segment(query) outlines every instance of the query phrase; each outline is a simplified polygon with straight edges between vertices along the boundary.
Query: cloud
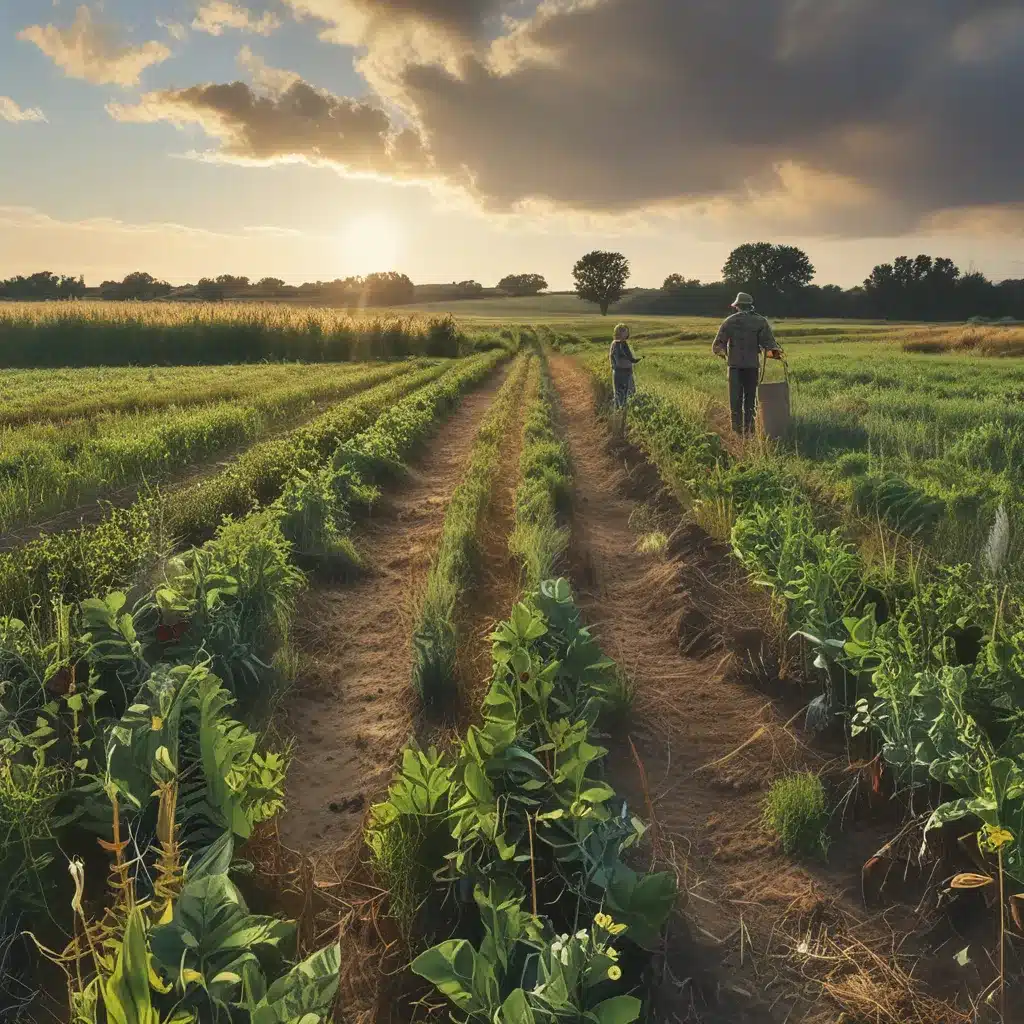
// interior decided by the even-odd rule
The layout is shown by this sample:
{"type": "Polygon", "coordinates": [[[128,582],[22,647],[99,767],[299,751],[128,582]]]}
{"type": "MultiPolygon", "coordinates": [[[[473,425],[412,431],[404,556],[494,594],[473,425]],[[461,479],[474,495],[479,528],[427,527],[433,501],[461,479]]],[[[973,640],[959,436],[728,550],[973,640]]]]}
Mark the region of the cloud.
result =
{"type": "MultiPolygon", "coordinates": [[[[395,128],[388,114],[374,105],[336,96],[287,73],[259,64],[263,70],[263,89],[255,89],[243,82],[199,85],[183,89],[149,92],[134,104],[109,104],[107,110],[117,121],[141,123],[166,121],[181,127],[193,123],[221,144],[214,155],[218,160],[251,163],[303,162],[332,165],[349,173],[409,177],[421,175],[427,170],[426,157],[415,132],[395,128]]],[[[250,62],[259,60],[249,53],[250,62]]]]}
{"type": "Polygon", "coordinates": [[[226,28],[268,36],[280,27],[282,21],[275,13],[268,11],[257,17],[248,9],[227,0],[207,0],[199,10],[192,24],[192,28],[215,36],[221,35],[226,28]]]}
{"type": "Polygon", "coordinates": [[[490,19],[504,8],[514,5],[518,0],[283,0],[297,16],[312,18],[326,23],[328,27],[323,33],[324,39],[347,45],[361,45],[369,43],[391,45],[399,41],[416,53],[441,56],[452,43],[465,43],[478,38],[484,33],[490,19]]]}
{"type": "Polygon", "coordinates": [[[11,98],[0,94],[0,119],[11,123],[34,122],[44,122],[48,119],[39,108],[22,108],[11,98]]]}
{"type": "Polygon", "coordinates": [[[165,29],[170,37],[176,41],[183,41],[187,36],[188,31],[186,26],[180,22],[172,21],[168,21],[157,17],[156,24],[165,29]]]}
{"type": "Polygon", "coordinates": [[[243,46],[237,57],[238,64],[247,72],[254,85],[267,92],[274,94],[282,93],[295,83],[301,80],[301,76],[294,72],[269,66],[261,57],[257,55],[247,46],[243,46]]]}
{"type": "Polygon", "coordinates": [[[503,213],[543,209],[571,215],[633,217],[642,212],[682,211],[710,227],[749,220],[776,230],[848,237],[909,231],[959,219],[982,228],[1024,204],[1024,133],[1016,129],[1024,99],[1024,7],[1016,0],[760,0],[528,0],[283,0],[298,15],[323,22],[327,39],[366,47],[357,64],[380,100],[375,104],[341,98],[308,85],[297,74],[269,67],[247,49],[238,57],[254,84],[211,85],[147,94],[137,106],[111,106],[115,118],[197,124],[220,146],[205,158],[255,162],[306,160],[350,171],[432,179],[463,190],[483,209],[503,213]]]}
{"type": "Polygon", "coordinates": [[[33,43],[70,77],[82,79],[95,84],[114,84],[126,87],[138,84],[141,73],[148,67],[162,62],[171,55],[170,49],[161,42],[150,41],[137,46],[122,41],[114,27],[96,21],[87,5],[79,5],[73,25],[63,28],[51,24],[28,26],[17,35],[19,39],[33,43]]]}
{"type": "MultiPolygon", "coordinates": [[[[1024,13],[1018,0],[976,0],[968,5],[941,0],[786,0],[690,2],[679,0],[570,0],[544,3],[532,17],[512,26],[485,51],[463,53],[456,64],[396,57],[396,51],[372,48],[360,67],[383,97],[399,105],[420,131],[441,176],[469,183],[480,202],[500,210],[536,200],[570,210],[626,212],[664,204],[733,209],[782,220],[794,215],[823,232],[907,230],[941,210],[1015,203],[1024,201],[1024,133],[1016,130],[1024,96],[1024,13]]],[[[300,0],[303,6],[338,9],[330,0],[300,0]]],[[[493,7],[482,1],[472,6],[478,15],[493,7]]]]}

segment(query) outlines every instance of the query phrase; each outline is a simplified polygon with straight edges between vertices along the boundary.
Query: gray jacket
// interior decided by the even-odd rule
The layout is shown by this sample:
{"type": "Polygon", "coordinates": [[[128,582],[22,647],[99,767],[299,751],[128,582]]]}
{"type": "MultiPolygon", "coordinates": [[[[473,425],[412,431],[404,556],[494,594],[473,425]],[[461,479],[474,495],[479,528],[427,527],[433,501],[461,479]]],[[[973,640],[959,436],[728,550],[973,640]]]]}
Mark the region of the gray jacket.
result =
{"type": "Polygon", "coordinates": [[[611,364],[613,371],[631,371],[634,364],[639,360],[632,353],[627,341],[615,340],[611,345],[609,353],[611,364]]]}
{"type": "Polygon", "coordinates": [[[726,353],[730,368],[758,368],[760,352],[777,350],[778,346],[770,324],[766,318],[753,311],[739,311],[728,317],[722,324],[713,344],[713,353],[717,355],[726,353]]]}

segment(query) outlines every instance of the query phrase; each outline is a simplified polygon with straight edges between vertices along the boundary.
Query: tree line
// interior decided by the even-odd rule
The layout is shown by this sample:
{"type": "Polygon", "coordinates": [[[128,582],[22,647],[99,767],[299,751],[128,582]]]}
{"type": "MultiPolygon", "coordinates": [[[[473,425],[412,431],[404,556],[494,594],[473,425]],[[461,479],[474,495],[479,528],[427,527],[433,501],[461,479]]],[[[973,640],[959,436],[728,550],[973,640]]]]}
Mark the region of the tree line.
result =
{"type": "MultiPolygon", "coordinates": [[[[219,301],[229,298],[314,298],[349,306],[397,306],[419,301],[453,301],[482,297],[489,291],[475,280],[416,286],[405,273],[389,272],[289,285],[281,278],[266,277],[253,281],[249,277],[226,274],[177,287],[142,271],[131,272],[120,281],[105,280],[98,288],[88,289],[83,277],[74,278],[43,271],[26,277],[19,275],[0,282],[0,298],[22,300],[50,300],[92,297],[110,300],[155,300],[169,297],[219,301]]],[[[514,274],[504,277],[490,293],[514,297],[537,295],[549,286],[540,274],[514,274]]]]}
{"type": "MultiPolygon", "coordinates": [[[[761,311],[780,316],[936,321],[965,320],[976,317],[988,319],[1024,319],[1024,280],[1010,279],[995,283],[979,272],[964,273],[950,258],[925,255],[899,257],[892,262],[876,265],[861,286],[845,289],[838,286],[812,284],[816,270],[805,252],[796,247],[761,242],[744,244],[732,251],[723,267],[721,282],[706,283],[671,273],[658,290],[636,289],[626,295],[623,279],[613,303],[624,297],[618,311],[672,315],[717,315],[727,308],[739,290],[752,293],[761,311]]],[[[620,254],[589,254],[612,268],[612,276],[617,283],[621,276],[620,254]]],[[[577,277],[577,292],[584,296],[577,277]]]]}
{"type": "MultiPolygon", "coordinates": [[[[1005,318],[1024,319],[1024,280],[992,281],[979,272],[964,273],[949,257],[906,256],[875,266],[862,285],[850,289],[813,283],[816,271],[807,254],[797,247],[756,241],[739,246],[730,253],[718,282],[705,282],[670,273],[660,289],[627,288],[631,266],[622,253],[597,251],[584,255],[572,268],[576,294],[605,313],[615,304],[617,313],[717,316],[727,309],[738,290],[753,293],[759,309],[774,316],[823,317],[932,321],[1005,318]]],[[[227,298],[306,298],[350,307],[407,305],[413,302],[451,302],[491,295],[523,297],[541,294],[549,286],[542,275],[534,273],[506,274],[492,290],[473,280],[417,287],[406,274],[391,272],[291,285],[271,276],[257,280],[226,274],[177,288],[142,271],[133,272],[120,281],[104,281],[97,290],[87,288],[83,279],[44,272],[0,281],[0,298],[29,300],[98,297],[106,299],[150,300],[171,297],[218,301],[227,298]]]]}

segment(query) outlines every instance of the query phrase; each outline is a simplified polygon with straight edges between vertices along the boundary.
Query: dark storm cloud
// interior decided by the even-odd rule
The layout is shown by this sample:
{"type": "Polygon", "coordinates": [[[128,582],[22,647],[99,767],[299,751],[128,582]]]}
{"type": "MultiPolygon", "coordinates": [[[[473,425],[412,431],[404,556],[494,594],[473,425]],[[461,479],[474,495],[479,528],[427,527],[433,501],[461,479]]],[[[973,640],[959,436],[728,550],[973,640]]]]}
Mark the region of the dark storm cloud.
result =
{"type": "Polygon", "coordinates": [[[200,85],[184,89],[150,92],[134,105],[111,104],[108,109],[117,120],[138,122],[167,121],[178,124],[195,123],[221,142],[220,156],[229,159],[268,162],[299,159],[329,163],[353,172],[406,175],[423,170],[425,157],[415,132],[395,130],[387,114],[374,106],[333,95],[284,72],[277,72],[281,88],[261,93],[242,82],[200,85]]]}
{"type": "Polygon", "coordinates": [[[436,64],[388,65],[375,80],[399,99],[420,125],[441,173],[472,176],[478,195],[499,206],[534,197],[585,210],[616,210],[656,203],[769,195],[780,188],[779,165],[796,165],[805,179],[817,179],[814,194],[821,201],[830,187],[846,205],[872,203],[889,225],[895,209],[911,221],[940,209],[1024,201],[1024,134],[1018,126],[1024,93],[1024,9],[1019,0],[697,0],[601,0],[549,7],[492,50],[490,57],[465,56],[457,74],[436,64]]]}
{"type": "Polygon", "coordinates": [[[123,120],[196,121],[221,142],[221,154],[236,159],[307,159],[332,162],[343,169],[433,177],[468,188],[486,207],[503,210],[532,199],[570,210],[617,213],[661,205],[752,217],[809,231],[858,234],[901,231],[961,211],[979,224],[1023,210],[1024,4],[1017,0],[547,0],[542,4],[473,0],[286,0],[293,10],[327,25],[327,38],[367,45],[359,66],[382,98],[398,107],[410,129],[399,130],[381,109],[316,90],[291,73],[276,72],[287,84],[264,95],[239,82],[149,94],[136,106],[111,108],[123,120]],[[530,14],[495,38],[498,14],[530,14]]]}

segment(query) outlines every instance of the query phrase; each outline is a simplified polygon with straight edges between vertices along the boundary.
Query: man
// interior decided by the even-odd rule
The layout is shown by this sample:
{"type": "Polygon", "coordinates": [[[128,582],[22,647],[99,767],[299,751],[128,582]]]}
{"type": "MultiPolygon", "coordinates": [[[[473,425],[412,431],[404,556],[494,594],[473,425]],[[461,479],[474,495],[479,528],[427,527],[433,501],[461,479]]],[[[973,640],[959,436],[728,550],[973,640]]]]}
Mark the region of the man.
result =
{"type": "Polygon", "coordinates": [[[781,352],[767,319],[754,311],[754,303],[751,295],[740,291],[732,305],[736,311],[723,322],[713,344],[713,353],[727,360],[729,371],[729,383],[732,429],[738,433],[753,433],[759,372],[759,357],[762,350],[772,358],[781,358],[781,352]]]}

